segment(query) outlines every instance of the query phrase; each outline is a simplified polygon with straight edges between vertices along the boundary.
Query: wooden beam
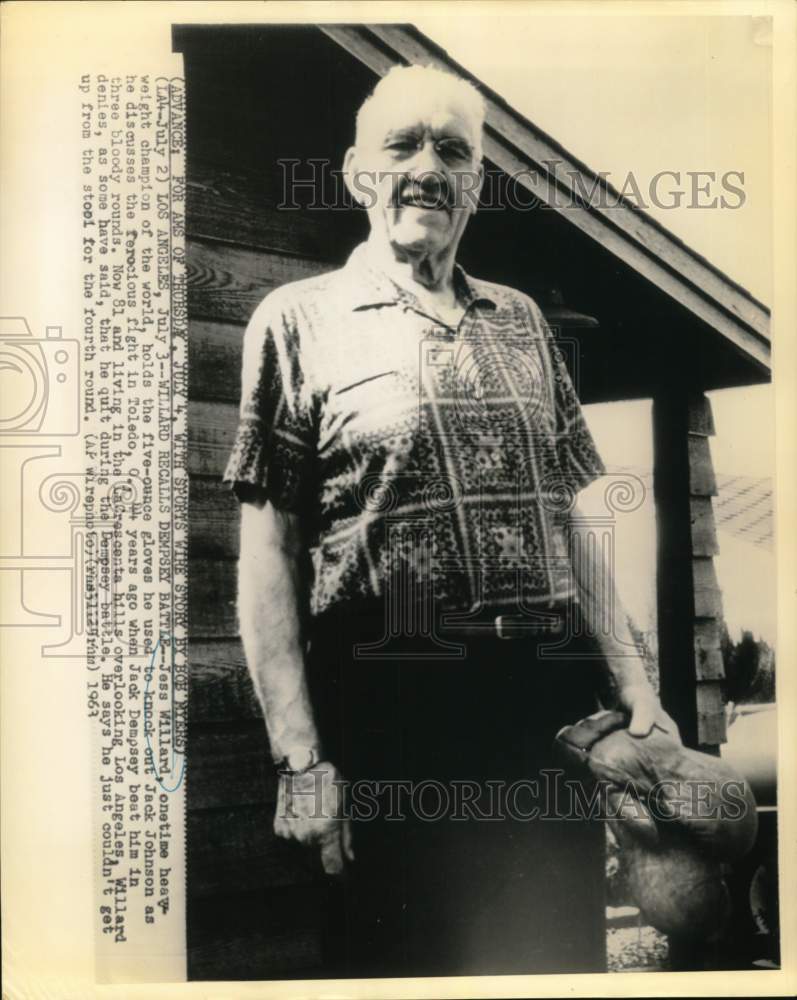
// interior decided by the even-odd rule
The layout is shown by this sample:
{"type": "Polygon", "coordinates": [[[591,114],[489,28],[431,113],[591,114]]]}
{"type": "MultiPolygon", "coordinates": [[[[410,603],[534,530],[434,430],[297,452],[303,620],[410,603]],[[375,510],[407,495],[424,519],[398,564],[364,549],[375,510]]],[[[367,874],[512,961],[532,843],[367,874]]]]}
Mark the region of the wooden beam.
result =
{"type": "Polygon", "coordinates": [[[698,682],[707,681],[720,681],[725,678],[723,658],[721,650],[718,649],[706,650],[696,646],[696,677],[698,682]]]}
{"type": "Polygon", "coordinates": [[[726,726],[725,703],[720,680],[699,680],[696,691],[697,699],[699,742],[702,748],[717,747],[726,741],[726,726]]]}
{"type": "Polygon", "coordinates": [[[654,492],[657,527],[657,603],[660,691],[663,705],[676,721],[686,746],[697,747],[698,739],[693,621],[694,617],[694,589],[691,566],[692,553],[689,502],[689,468],[687,446],[687,398],[683,392],[672,390],[661,393],[653,401],[654,469],[654,492]]]}
{"type": "Polygon", "coordinates": [[[594,317],[569,308],[564,305],[546,305],[540,303],[541,308],[550,326],[554,329],[571,330],[569,329],[590,330],[597,330],[600,326],[598,319],[594,317]]]}
{"type": "Polygon", "coordinates": [[[722,605],[721,594],[712,557],[695,556],[693,549],[691,561],[695,612],[695,618],[720,620],[722,616],[722,605]]]}
{"type": "Polygon", "coordinates": [[[691,395],[682,387],[667,386],[654,398],[653,413],[654,437],[654,485],[658,538],[657,590],[660,679],[662,702],[678,723],[686,744],[714,752],[725,739],[725,718],[721,684],[724,674],[720,644],[722,600],[713,560],[718,548],[710,495],[717,492],[707,437],[715,432],[708,400],[701,394],[691,395]]]}
{"type": "Polygon", "coordinates": [[[693,555],[709,557],[716,555],[719,551],[713,507],[710,496],[691,496],[690,497],[690,513],[693,555]]]}
{"type": "Polygon", "coordinates": [[[717,486],[710,451],[709,442],[705,436],[695,435],[690,433],[687,440],[690,478],[689,487],[690,495],[700,497],[709,497],[717,495],[717,486]]]}
{"type": "Polygon", "coordinates": [[[713,419],[713,413],[710,402],[704,394],[690,396],[688,403],[688,434],[706,437],[715,436],[716,432],[713,419]]]}
{"type": "Polygon", "coordinates": [[[694,634],[694,647],[696,670],[696,677],[697,681],[720,680],[724,679],[724,667],[721,649],[720,622],[717,618],[695,619],[694,634]]]}

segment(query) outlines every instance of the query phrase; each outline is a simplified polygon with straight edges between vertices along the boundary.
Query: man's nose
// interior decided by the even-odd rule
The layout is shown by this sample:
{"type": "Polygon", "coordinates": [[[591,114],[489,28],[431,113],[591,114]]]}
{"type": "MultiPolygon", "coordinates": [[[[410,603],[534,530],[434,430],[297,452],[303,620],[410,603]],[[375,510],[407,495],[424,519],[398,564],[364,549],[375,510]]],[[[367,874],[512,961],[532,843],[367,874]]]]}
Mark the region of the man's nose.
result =
{"type": "Polygon", "coordinates": [[[420,187],[422,194],[426,197],[446,200],[448,189],[448,183],[446,177],[431,166],[423,165],[412,172],[411,177],[414,184],[420,187]]]}
{"type": "Polygon", "coordinates": [[[433,142],[426,142],[409,164],[406,173],[411,182],[419,187],[424,197],[443,203],[447,203],[450,190],[450,184],[444,165],[434,147],[433,142]]]}
{"type": "Polygon", "coordinates": [[[433,174],[439,172],[444,176],[445,164],[437,151],[436,144],[431,138],[426,138],[423,143],[419,146],[412,160],[412,165],[417,173],[424,173],[433,174]]]}
{"type": "Polygon", "coordinates": [[[420,197],[431,207],[445,208],[449,205],[450,188],[447,178],[439,173],[431,165],[422,164],[414,166],[405,174],[406,180],[414,198],[420,197]]]}

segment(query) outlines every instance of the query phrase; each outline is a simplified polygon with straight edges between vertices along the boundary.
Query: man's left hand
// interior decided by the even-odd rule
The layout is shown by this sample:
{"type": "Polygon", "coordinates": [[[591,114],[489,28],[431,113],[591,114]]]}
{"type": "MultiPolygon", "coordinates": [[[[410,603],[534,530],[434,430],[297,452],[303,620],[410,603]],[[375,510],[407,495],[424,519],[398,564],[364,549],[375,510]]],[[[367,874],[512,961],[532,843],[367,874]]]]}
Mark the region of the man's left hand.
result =
{"type": "Polygon", "coordinates": [[[644,738],[650,733],[654,726],[669,734],[680,741],[680,734],[674,720],[665,712],[641,665],[630,671],[626,669],[612,675],[616,687],[617,707],[628,712],[630,716],[629,733],[633,736],[644,738]]]}

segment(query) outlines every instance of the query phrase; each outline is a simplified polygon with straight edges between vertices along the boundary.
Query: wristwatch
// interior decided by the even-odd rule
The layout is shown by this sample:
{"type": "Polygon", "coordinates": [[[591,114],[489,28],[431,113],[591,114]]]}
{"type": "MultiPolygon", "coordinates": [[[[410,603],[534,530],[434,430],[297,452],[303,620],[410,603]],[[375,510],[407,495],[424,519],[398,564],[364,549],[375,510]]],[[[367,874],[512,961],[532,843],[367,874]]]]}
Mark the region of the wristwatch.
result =
{"type": "Polygon", "coordinates": [[[291,748],[277,763],[278,771],[293,774],[302,774],[312,769],[322,760],[319,746],[313,745],[311,746],[299,746],[291,748]]]}

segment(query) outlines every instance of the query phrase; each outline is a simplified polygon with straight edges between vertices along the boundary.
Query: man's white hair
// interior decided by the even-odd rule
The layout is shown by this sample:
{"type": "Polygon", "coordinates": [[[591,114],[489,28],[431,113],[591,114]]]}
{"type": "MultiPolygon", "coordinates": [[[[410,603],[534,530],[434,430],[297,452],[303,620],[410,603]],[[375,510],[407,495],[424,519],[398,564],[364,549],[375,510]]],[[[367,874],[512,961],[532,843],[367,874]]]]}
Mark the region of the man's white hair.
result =
{"type": "Polygon", "coordinates": [[[428,102],[430,95],[446,99],[456,108],[471,125],[476,143],[476,159],[482,159],[482,134],[486,113],[485,101],[479,91],[469,82],[448,72],[429,66],[413,65],[409,66],[394,66],[380,80],[358,111],[356,119],[356,144],[360,142],[369,123],[376,117],[383,119],[385,108],[413,106],[428,102]]]}

